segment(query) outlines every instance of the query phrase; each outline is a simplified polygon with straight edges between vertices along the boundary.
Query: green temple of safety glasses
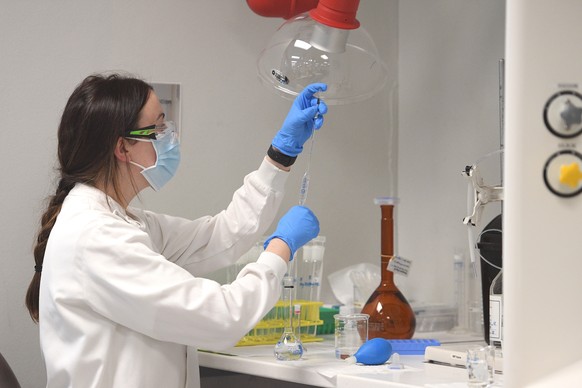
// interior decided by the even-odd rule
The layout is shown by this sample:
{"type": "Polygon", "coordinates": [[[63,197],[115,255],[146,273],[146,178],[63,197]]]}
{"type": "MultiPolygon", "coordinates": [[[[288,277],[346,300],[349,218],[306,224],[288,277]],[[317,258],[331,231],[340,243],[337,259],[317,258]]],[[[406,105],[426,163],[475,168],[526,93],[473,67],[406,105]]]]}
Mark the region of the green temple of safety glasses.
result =
{"type": "Polygon", "coordinates": [[[129,138],[144,139],[142,138],[152,139],[156,140],[157,136],[164,128],[160,128],[155,124],[149,126],[131,130],[126,130],[124,133],[124,137],[129,138]]]}

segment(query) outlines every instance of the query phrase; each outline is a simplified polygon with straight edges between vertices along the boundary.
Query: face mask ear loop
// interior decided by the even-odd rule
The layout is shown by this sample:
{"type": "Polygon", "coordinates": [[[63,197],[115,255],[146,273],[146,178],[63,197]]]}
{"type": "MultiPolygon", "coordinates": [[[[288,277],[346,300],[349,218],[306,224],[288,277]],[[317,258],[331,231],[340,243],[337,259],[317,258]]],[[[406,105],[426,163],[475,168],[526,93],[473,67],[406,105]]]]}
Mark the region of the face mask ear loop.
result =
{"type": "Polygon", "coordinates": [[[143,166],[137,163],[130,160],[129,163],[140,168],[141,168],[141,169],[143,172],[146,168],[143,166]]]}
{"type": "Polygon", "coordinates": [[[129,163],[140,168],[141,168],[141,172],[143,175],[143,171],[153,168],[157,165],[159,156],[156,147],[153,145],[152,140],[146,139],[131,139],[135,141],[146,142],[152,144],[152,148],[153,148],[156,155],[156,160],[152,166],[148,167],[146,167],[131,160],[129,160],[129,163]]]}

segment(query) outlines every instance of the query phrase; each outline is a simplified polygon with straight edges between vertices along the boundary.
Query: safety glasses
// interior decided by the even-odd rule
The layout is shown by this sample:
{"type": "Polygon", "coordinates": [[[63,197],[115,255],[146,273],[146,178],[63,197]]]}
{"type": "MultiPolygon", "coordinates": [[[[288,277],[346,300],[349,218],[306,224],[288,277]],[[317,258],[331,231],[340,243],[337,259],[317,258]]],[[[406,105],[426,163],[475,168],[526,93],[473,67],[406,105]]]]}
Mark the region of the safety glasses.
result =
{"type": "Polygon", "coordinates": [[[159,140],[167,136],[171,136],[171,138],[177,140],[179,136],[178,130],[174,122],[170,121],[165,121],[161,124],[156,126],[156,124],[136,129],[128,130],[124,131],[124,137],[129,138],[140,140],[159,140]]]}

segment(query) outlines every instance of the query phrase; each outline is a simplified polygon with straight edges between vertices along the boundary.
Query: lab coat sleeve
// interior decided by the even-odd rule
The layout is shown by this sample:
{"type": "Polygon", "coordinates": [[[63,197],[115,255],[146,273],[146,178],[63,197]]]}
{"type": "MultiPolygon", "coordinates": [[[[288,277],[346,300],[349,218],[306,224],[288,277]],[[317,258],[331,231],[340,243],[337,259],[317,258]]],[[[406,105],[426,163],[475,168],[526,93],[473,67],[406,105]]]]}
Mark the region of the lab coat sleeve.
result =
{"type": "Polygon", "coordinates": [[[111,321],[158,340],[216,350],[232,346],[254,326],[272,307],[279,297],[281,279],[286,270],[286,262],[278,256],[265,251],[257,261],[246,266],[231,285],[221,285],[214,281],[196,277],[152,250],[151,241],[144,231],[115,217],[100,217],[96,222],[86,225],[86,230],[78,244],[78,275],[81,281],[84,299],[94,311],[111,321]]]}
{"type": "Polygon", "coordinates": [[[264,159],[258,170],[247,175],[242,186],[234,194],[232,200],[227,209],[212,217],[208,216],[193,221],[182,218],[169,216],[146,211],[133,210],[144,223],[156,250],[169,260],[181,266],[194,275],[201,275],[234,263],[256,243],[272,223],[282,202],[284,186],[288,173],[279,169],[264,159]]]}

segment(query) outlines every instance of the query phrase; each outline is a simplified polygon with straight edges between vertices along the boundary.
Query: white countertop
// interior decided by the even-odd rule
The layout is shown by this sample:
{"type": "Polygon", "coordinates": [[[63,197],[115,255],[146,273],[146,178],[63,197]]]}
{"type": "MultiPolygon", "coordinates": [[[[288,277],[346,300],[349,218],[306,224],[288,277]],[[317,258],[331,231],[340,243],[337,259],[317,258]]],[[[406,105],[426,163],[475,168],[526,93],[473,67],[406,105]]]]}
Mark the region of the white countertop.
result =
{"type": "Polygon", "coordinates": [[[464,368],[426,363],[423,356],[400,356],[404,369],[396,370],[390,369],[388,364],[376,366],[350,365],[343,361],[335,358],[333,336],[325,336],[325,341],[304,344],[307,349],[302,359],[297,361],[279,361],[275,359],[272,345],[260,346],[238,347],[229,349],[221,353],[199,352],[199,366],[243,374],[252,375],[285,381],[322,387],[335,387],[339,388],[360,386],[368,388],[405,387],[466,387],[467,373],[464,368]]]}

